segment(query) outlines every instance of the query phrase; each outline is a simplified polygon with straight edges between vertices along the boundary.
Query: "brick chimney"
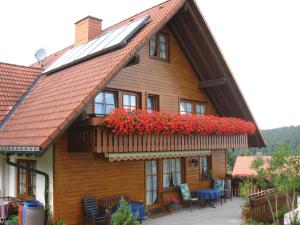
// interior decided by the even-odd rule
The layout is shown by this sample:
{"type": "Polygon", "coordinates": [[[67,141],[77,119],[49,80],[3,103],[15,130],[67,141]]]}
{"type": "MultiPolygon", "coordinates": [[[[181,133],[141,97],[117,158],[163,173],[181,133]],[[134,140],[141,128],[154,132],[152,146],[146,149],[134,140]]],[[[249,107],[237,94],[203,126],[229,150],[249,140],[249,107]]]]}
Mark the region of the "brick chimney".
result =
{"type": "Polygon", "coordinates": [[[84,18],[75,23],[75,45],[85,43],[94,38],[101,33],[102,29],[102,20],[91,16],[88,16],[84,18]]]}

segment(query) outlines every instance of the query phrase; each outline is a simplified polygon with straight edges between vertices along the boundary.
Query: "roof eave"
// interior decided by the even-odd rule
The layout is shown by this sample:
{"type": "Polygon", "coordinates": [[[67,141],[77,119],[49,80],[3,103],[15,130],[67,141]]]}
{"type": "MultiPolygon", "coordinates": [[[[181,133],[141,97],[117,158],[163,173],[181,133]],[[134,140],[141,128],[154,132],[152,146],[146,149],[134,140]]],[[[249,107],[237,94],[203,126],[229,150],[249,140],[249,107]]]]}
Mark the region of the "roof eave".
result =
{"type": "Polygon", "coordinates": [[[265,147],[266,143],[245,99],[226,62],[206,22],[194,0],[188,0],[184,8],[171,20],[170,25],[173,31],[191,64],[200,81],[225,77],[227,80],[227,86],[224,88],[220,86],[215,87],[211,87],[205,90],[208,95],[215,106],[219,115],[224,116],[236,116],[255,123],[257,130],[253,136],[249,136],[249,147],[265,147]],[[225,92],[230,92],[230,97],[224,95],[225,92]],[[182,36],[186,36],[183,39],[182,36]],[[223,89],[227,91],[222,91],[223,89]]]}
{"type": "Polygon", "coordinates": [[[18,153],[31,154],[40,154],[41,152],[41,148],[38,146],[0,146],[0,153],[5,153],[14,154],[18,153]]]}

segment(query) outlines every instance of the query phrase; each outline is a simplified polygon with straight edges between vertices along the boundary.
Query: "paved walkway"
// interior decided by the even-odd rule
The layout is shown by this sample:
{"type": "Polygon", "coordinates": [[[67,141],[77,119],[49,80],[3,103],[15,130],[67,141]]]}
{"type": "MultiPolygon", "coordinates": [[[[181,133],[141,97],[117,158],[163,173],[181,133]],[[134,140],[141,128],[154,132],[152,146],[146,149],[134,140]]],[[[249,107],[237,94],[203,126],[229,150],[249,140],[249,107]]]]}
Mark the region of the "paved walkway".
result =
{"type": "Polygon", "coordinates": [[[242,200],[239,198],[233,198],[232,202],[228,199],[226,203],[221,206],[220,201],[216,204],[216,208],[212,208],[207,206],[204,208],[198,209],[195,205],[194,207],[192,213],[188,207],[184,209],[172,214],[164,215],[158,218],[150,218],[143,222],[144,225],[238,225],[242,224],[241,215],[241,209],[240,205],[242,204],[242,200]]]}

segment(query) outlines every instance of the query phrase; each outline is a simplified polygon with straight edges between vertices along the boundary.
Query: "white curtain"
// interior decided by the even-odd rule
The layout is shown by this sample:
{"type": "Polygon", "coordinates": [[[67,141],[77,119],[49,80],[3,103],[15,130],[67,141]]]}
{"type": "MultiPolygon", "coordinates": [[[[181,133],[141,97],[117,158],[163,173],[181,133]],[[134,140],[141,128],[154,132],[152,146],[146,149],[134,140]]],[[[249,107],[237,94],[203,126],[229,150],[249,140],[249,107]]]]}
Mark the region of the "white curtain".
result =
{"type": "Polygon", "coordinates": [[[146,199],[146,203],[147,205],[151,205],[155,203],[157,199],[157,163],[154,159],[153,161],[146,161],[146,199]]]}
{"type": "Polygon", "coordinates": [[[173,184],[176,185],[180,185],[181,183],[181,161],[178,157],[178,159],[172,159],[171,162],[172,176],[173,184]]]}
{"type": "Polygon", "coordinates": [[[151,166],[151,161],[146,161],[146,203],[147,205],[151,205],[152,203],[152,194],[151,189],[152,183],[151,174],[151,170],[152,164],[151,166]]]}
{"type": "Polygon", "coordinates": [[[163,160],[163,188],[170,187],[171,179],[172,181],[172,185],[180,185],[181,183],[181,159],[180,158],[176,159],[167,159],[163,160]]]}
{"type": "Polygon", "coordinates": [[[157,175],[153,176],[153,188],[152,191],[153,189],[152,198],[152,204],[154,204],[157,200],[157,175]]]}
{"type": "Polygon", "coordinates": [[[170,168],[170,161],[168,160],[163,160],[163,187],[165,188],[170,186],[171,177],[170,168]]]}

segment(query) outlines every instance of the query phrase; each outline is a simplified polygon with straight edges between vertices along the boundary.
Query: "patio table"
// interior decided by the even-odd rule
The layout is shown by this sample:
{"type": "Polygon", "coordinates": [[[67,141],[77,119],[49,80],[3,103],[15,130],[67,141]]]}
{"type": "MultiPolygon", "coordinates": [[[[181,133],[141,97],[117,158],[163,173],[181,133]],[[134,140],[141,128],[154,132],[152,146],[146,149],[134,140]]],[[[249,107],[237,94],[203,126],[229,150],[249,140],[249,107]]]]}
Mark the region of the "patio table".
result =
{"type": "Polygon", "coordinates": [[[200,200],[204,200],[207,205],[208,202],[210,206],[214,208],[216,207],[213,205],[213,201],[215,201],[215,200],[220,198],[220,192],[216,190],[212,189],[199,189],[201,190],[196,190],[195,195],[196,193],[196,197],[200,200]]]}
{"type": "Polygon", "coordinates": [[[5,221],[3,220],[7,219],[8,216],[9,202],[0,202],[0,221],[5,221]]]}

